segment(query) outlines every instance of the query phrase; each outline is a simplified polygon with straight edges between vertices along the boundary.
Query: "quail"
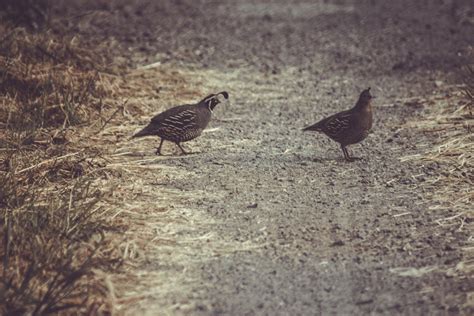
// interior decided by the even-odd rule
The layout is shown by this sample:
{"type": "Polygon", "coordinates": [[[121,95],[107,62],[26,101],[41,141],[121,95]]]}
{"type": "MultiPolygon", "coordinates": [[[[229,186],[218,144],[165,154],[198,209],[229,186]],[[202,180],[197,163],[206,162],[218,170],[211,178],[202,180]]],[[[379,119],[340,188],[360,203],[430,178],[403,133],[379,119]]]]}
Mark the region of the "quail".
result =
{"type": "Polygon", "coordinates": [[[360,142],[366,138],[372,126],[373,121],[371,101],[374,97],[370,94],[370,87],[363,91],[362,91],[356,104],[354,107],[348,110],[337,113],[324,119],[313,125],[304,128],[303,131],[313,131],[322,132],[335,141],[340,143],[344,156],[347,161],[352,161],[356,158],[350,156],[346,146],[360,142]]]}
{"type": "Polygon", "coordinates": [[[188,154],[182,147],[180,143],[191,140],[199,136],[209,123],[211,116],[216,105],[220,103],[219,97],[222,96],[226,99],[230,96],[225,90],[216,94],[210,94],[197,103],[181,105],[171,108],[153,117],[148,125],[131,137],[134,138],[148,136],[158,136],[161,138],[160,143],[156,151],[156,155],[161,155],[161,150],[164,140],[166,140],[174,143],[179,147],[183,154],[188,154]]]}

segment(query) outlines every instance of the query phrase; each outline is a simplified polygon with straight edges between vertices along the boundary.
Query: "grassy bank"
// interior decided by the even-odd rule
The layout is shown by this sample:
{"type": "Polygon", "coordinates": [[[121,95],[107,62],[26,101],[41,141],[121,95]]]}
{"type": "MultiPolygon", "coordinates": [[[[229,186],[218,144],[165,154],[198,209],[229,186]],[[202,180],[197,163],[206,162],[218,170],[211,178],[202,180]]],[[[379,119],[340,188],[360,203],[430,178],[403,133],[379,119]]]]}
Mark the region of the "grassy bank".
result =
{"type": "Polygon", "coordinates": [[[60,20],[49,16],[49,1],[6,1],[0,21],[0,137],[0,232],[2,239],[0,250],[1,259],[0,314],[30,313],[36,315],[69,310],[88,313],[107,310],[106,293],[102,280],[97,279],[93,271],[113,269],[121,262],[106,233],[118,229],[110,219],[109,211],[101,202],[107,190],[94,185],[95,179],[108,176],[101,148],[97,148],[91,140],[110,120],[117,105],[105,102],[111,95],[110,83],[102,73],[107,70],[104,58],[86,41],[71,34],[60,20]]]}
{"type": "MultiPolygon", "coordinates": [[[[440,92],[429,98],[416,101],[424,110],[423,115],[418,119],[408,122],[403,128],[412,129],[421,136],[422,141],[417,146],[425,149],[419,154],[403,157],[401,161],[410,161],[418,164],[423,172],[413,176],[417,190],[424,192],[426,199],[429,203],[429,212],[435,212],[438,218],[433,224],[446,231],[450,232],[448,240],[470,235],[466,240],[462,240],[462,258],[446,271],[447,276],[455,276],[461,279],[470,279],[474,274],[474,265],[473,240],[469,233],[473,231],[474,225],[474,211],[472,207],[474,200],[474,135],[473,131],[474,115],[474,73],[472,65],[468,65],[461,72],[463,84],[439,88],[440,92]]],[[[466,307],[474,305],[474,293],[465,293],[466,307]]],[[[433,229],[433,235],[438,230],[433,229]]]]}

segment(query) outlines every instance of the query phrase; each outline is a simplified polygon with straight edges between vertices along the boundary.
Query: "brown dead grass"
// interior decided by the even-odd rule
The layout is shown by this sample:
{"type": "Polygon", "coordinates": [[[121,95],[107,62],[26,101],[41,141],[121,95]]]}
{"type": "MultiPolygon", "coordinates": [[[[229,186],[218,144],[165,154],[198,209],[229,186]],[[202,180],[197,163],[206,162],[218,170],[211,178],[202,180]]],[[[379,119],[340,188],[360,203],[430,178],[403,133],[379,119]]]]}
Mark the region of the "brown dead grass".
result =
{"type": "Polygon", "coordinates": [[[472,130],[474,119],[472,112],[473,101],[465,98],[462,91],[454,90],[445,95],[439,95],[430,106],[430,114],[422,120],[408,123],[408,127],[416,129],[420,132],[434,135],[435,142],[430,146],[430,150],[422,154],[402,158],[402,161],[415,161],[421,163],[435,163],[441,167],[441,172],[430,176],[425,185],[432,189],[429,198],[436,203],[436,208],[445,208],[454,210],[459,217],[466,219],[473,219],[472,204],[474,196],[473,186],[474,176],[474,137],[472,130]]]}
{"type": "MultiPolygon", "coordinates": [[[[474,105],[474,73],[471,67],[467,67],[463,73],[465,83],[458,86],[449,87],[442,93],[425,100],[418,101],[425,106],[427,113],[422,119],[406,123],[406,127],[428,135],[432,142],[424,145],[430,149],[426,152],[401,158],[402,161],[411,161],[424,166],[430,171],[423,175],[423,180],[418,182],[418,186],[425,192],[427,200],[431,202],[430,210],[437,210],[439,214],[443,214],[435,221],[439,225],[451,229],[457,232],[472,232],[474,228],[474,170],[474,135],[473,131],[474,117],[473,113],[474,105]],[[436,168],[428,168],[432,164],[436,168]]],[[[449,271],[450,275],[467,276],[472,276],[474,272],[474,241],[471,236],[464,243],[464,257],[453,270],[449,271]]]]}
{"type": "Polygon", "coordinates": [[[0,314],[25,314],[38,315],[61,312],[89,314],[109,311],[106,286],[94,271],[115,268],[121,261],[118,249],[108,234],[124,228],[110,220],[111,209],[102,202],[111,188],[96,186],[97,179],[111,178],[114,172],[104,168],[106,161],[103,151],[95,146],[92,136],[100,132],[120,106],[117,102],[103,103],[113,95],[107,76],[102,76],[104,62],[95,56],[100,56],[78,38],[49,30],[36,32],[12,24],[6,19],[0,23],[0,232],[2,239],[0,249],[1,264],[0,301],[0,314]]]}

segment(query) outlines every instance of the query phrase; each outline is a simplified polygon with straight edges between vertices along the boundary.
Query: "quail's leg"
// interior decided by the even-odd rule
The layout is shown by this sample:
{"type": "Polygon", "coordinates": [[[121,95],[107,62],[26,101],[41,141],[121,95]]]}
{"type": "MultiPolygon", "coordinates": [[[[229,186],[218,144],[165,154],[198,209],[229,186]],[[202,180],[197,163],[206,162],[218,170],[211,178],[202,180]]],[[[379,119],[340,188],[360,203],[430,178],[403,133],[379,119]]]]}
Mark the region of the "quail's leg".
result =
{"type": "Polygon", "coordinates": [[[183,155],[187,155],[189,153],[185,151],[182,147],[178,141],[176,144],[180,149],[181,150],[183,155]]]}
{"type": "Polygon", "coordinates": [[[161,155],[161,151],[162,145],[164,141],[165,140],[161,138],[161,140],[156,152],[156,155],[161,155]]]}
{"type": "Polygon", "coordinates": [[[353,160],[350,156],[348,152],[346,147],[342,145],[341,144],[341,148],[343,152],[344,156],[346,160],[346,161],[350,162],[354,161],[353,160]]]}
{"type": "Polygon", "coordinates": [[[351,162],[355,161],[356,160],[360,160],[363,158],[350,156],[348,149],[345,147],[341,146],[342,150],[343,150],[346,161],[351,162]]]}

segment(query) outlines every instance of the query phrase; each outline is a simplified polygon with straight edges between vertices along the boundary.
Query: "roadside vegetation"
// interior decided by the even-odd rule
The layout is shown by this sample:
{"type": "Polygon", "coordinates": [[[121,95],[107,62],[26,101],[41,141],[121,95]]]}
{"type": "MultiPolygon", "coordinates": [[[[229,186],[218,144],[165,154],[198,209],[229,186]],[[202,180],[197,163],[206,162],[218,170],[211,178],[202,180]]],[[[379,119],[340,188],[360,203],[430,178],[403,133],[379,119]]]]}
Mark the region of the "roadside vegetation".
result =
{"type": "MultiPolygon", "coordinates": [[[[452,232],[452,237],[465,232],[472,232],[474,227],[474,210],[472,206],[474,202],[474,135],[473,131],[474,115],[474,63],[463,68],[460,73],[463,84],[443,88],[440,93],[419,102],[425,109],[424,114],[421,119],[408,122],[406,127],[414,129],[418,133],[430,136],[422,140],[430,139],[430,144],[417,144],[427,149],[419,154],[403,157],[401,161],[412,161],[422,166],[424,173],[414,176],[417,184],[417,190],[424,192],[431,205],[429,211],[436,212],[439,217],[434,224],[452,232]]],[[[463,278],[472,278],[474,272],[473,235],[463,242],[462,259],[451,269],[447,271],[448,275],[463,278]]],[[[474,306],[474,293],[467,293],[466,306],[474,306]]]]}
{"type": "Polygon", "coordinates": [[[94,185],[96,179],[108,176],[101,149],[95,146],[90,137],[102,130],[115,112],[115,105],[105,102],[112,92],[103,73],[107,69],[101,55],[79,38],[69,34],[62,21],[50,17],[50,1],[3,1],[0,16],[0,231],[1,238],[0,255],[0,314],[23,314],[40,315],[72,310],[83,313],[102,312],[108,309],[106,302],[107,290],[94,271],[114,269],[121,261],[106,232],[120,229],[110,219],[110,210],[100,203],[107,189],[94,185]]]}
{"type": "Polygon", "coordinates": [[[474,193],[472,189],[474,177],[474,141],[473,126],[474,118],[473,114],[474,106],[474,71],[472,66],[467,66],[463,71],[464,84],[450,87],[446,91],[429,99],[420,101],[426,107],[425,116],[420,120],[407,123],[411,128],[415,128],[421,133],[435,136],[429,138],[433,142],[427,146],[428,150],[423,153],[401,158],[405,161],[413,160],[427,165],[431,163],[441,167],[441,173],[427,173],[428,178],[423,178],[424,185],[432,188],[432,200],[437,203],[438,207],[446,209],[453,213],[452,217],[441,221],[440,223],[455,220],[461,226],[473,219],[472,208],[474,193]]]}

